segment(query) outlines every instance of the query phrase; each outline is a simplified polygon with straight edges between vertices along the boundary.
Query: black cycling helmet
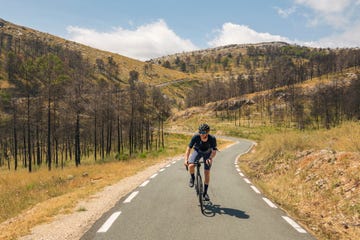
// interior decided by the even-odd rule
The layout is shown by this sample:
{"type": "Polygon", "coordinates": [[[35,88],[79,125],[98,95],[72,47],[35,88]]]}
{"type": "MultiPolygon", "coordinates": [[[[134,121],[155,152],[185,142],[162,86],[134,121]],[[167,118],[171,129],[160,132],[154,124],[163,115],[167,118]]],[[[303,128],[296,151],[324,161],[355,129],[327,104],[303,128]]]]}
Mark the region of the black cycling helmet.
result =
{"type": "Polygon", "coordinates": [[[201,132],[205,132],[208,133],[210,130],[210,126],[208,124],[204,123],[200,125],[198,129],[200,133],[201,132]]]}

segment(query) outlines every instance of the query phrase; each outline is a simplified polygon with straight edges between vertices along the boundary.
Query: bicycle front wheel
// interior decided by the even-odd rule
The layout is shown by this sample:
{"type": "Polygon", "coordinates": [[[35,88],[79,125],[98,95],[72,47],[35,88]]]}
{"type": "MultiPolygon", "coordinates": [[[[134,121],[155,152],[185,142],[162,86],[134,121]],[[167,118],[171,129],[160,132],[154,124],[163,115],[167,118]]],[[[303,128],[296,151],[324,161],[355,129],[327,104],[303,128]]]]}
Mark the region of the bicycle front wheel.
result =
{"type": "Polygon", "coordinates": [[[201,212],[203,212],[203,184],[202,179],[200,174],[198,174],[197,177],[197,190],[199,202],[200,204],[201,212]]]}

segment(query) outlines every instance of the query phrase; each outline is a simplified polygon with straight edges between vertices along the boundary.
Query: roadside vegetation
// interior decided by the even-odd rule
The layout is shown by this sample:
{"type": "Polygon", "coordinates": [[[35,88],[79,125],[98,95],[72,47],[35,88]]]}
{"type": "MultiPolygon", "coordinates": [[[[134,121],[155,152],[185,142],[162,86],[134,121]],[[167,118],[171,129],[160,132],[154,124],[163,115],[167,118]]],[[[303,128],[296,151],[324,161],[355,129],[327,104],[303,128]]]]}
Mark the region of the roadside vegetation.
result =
{"type": "MultiPolygon", "coordinates": [[[[44,168],[40,168],[29,174],[26,168],[22,168],[15,172],[9,171],[5,169],[1,169],[0,174],[0,239],[16,239],[20,236],[28,234],[33,227],[42,223],[50,221],[58,214],[68,214],[74,211],[86,211],[86,209],[74,209],[78,202],[89,197],[97,192],[101,191],[105,187],[114,184],[122,179],[133,175],[153,165],[166,161],[184,153],[189,140],[189,136],[182,134],[165,134],[165,148],[161,148],[156,151],[138,153],[138,155],[133,157],[120,160],[114,155],[95,163],[92,157],[83,160],[81,164],[77,167],[72,161],[67,162],[67,168],[54,168],[51,172],[44,168]]],[[[220,140],[218,142],[220,148],[225,147],[229,142],[220,140]]]]}
{"type": "Polygon", "coordinates": [[[164,68],[156,65],[135,60],[113,53],[102,51],[10,23],[0,18],[0,168],[6,168],[12,172],[24,167],[31,172],[41,167],[50,169],[64,166],[70,158],[78,165],[91,154],[95,162],[116,154],[120,158],[124,158],[126,154],[132,157],[136,153],[164,148],[163,133],[161,126],[170,113],[171,103],[168,96],[164,95],[158,85],[167,82],[187,78],[188,74],[164,68]]]}
{"type": "MultiPolygon", "coordinates": [[[[177,134],[165,134],[166,148],[162,148],[152,152],[137,154],[139,156],[122,160],[116,160],[115,156],[110,156],[103,161],[95,163],[91,157],[83,160],[80,166],[76,167],[74,163],[69,161],[66,168],[54,168],[51,172],[44,168],[40,168],[29,174],[26,168],[22,168],[15,172],[4,169],[0,170],[0,239],[17,239],[16,236],[20,236],[30,232],[31,228],[41,223],[49,221],[57,214],[64,214],[72,212],[79,201],[87,198],[106,187],[115,183],[124,178],[134,175],[152,165],[163,162],[168,159],[183,153],[188,140],[188,136],[177,134]]],[[[79,209],[79,211],[86,211],[86,209],[79,209]]]]}
{"type": "Polygon", "coordinates": [[[239,163],[241,168],[264,193],[311,232],[320,239],[357,239],[360,235],[360,142],[360,124],[356,122],[348,122],[330,130],[302,131],[289,131],[263,135],[261,140],[252,152],[240,158],[239,163]]]}

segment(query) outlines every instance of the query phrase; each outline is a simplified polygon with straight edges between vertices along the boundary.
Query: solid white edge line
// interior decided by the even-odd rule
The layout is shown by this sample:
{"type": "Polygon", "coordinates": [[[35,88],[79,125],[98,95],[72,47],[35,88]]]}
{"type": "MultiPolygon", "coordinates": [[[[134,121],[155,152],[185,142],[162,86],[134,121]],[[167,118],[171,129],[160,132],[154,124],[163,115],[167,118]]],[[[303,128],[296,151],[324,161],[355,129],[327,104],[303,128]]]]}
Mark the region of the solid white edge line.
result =
{"type": "Polygon", "coordinates": [[[97,232],[99,233],[103,233],[107,232],[110,227],[111,227],[114,222],[119,216],[121,213],[121,211],[117,211],[119,212],[114,212],[100,228],[97,232]]]}
{"type": "Polygon", "coordinates": [[[294,228],[299,232],[302,233],[307,233],[304,229],[293,220],[290,217],[284,216],[281,217],[287,222],[294,228]]]}
{"type": "Polygon", "coordinates": [[[261,193],[255,186],[251,185],[251,187],[256,193],[260,194],[261,193]]]}
{"type": "Polygon", "coordinates": [[[139,193],[139,191],[135,191],[134,193],[133,191],[123,203],[130,203],[135,196],[139,193]]]}
{"type": "Polygon", "coordinates": [[[140,187],[145,187],[150,181],[151,180],[147,180],[141,184],[140,187]]]}
{"type": "Polygon", "coordinates": [[[272,208],[277,208],[277,206],[268,199],[264,197],[263,196],[263,200],[272,208]]]}

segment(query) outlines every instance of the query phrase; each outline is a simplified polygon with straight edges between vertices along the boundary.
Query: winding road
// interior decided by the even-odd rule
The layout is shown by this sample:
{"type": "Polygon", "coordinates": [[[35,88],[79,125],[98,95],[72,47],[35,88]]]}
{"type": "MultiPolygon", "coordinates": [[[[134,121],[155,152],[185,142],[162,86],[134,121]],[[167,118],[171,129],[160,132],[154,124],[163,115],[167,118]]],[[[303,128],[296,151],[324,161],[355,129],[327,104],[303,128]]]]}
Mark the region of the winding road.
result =
{"type": "Polygon", "coordinates": [[[99,239],[154,240],[164,239],[169,240],[215,239],[278,240],[295,240],[316,239],[261,193],[244,175],[236,164],[237,157],[250,149],[253,143],[249,141],[237,139],[235,143],[227,148],[220,151],[214,160],[211,172],[211,182],[208,190],[211,202],[206,205],[205,213],[201,214],[194,188],[188,188],[189,176],[186,172],[182,160],[175,161],[159,171],[118,202],[111,210],[103,215],[81,239],[85,240],[92,239],[99,239]]]}

